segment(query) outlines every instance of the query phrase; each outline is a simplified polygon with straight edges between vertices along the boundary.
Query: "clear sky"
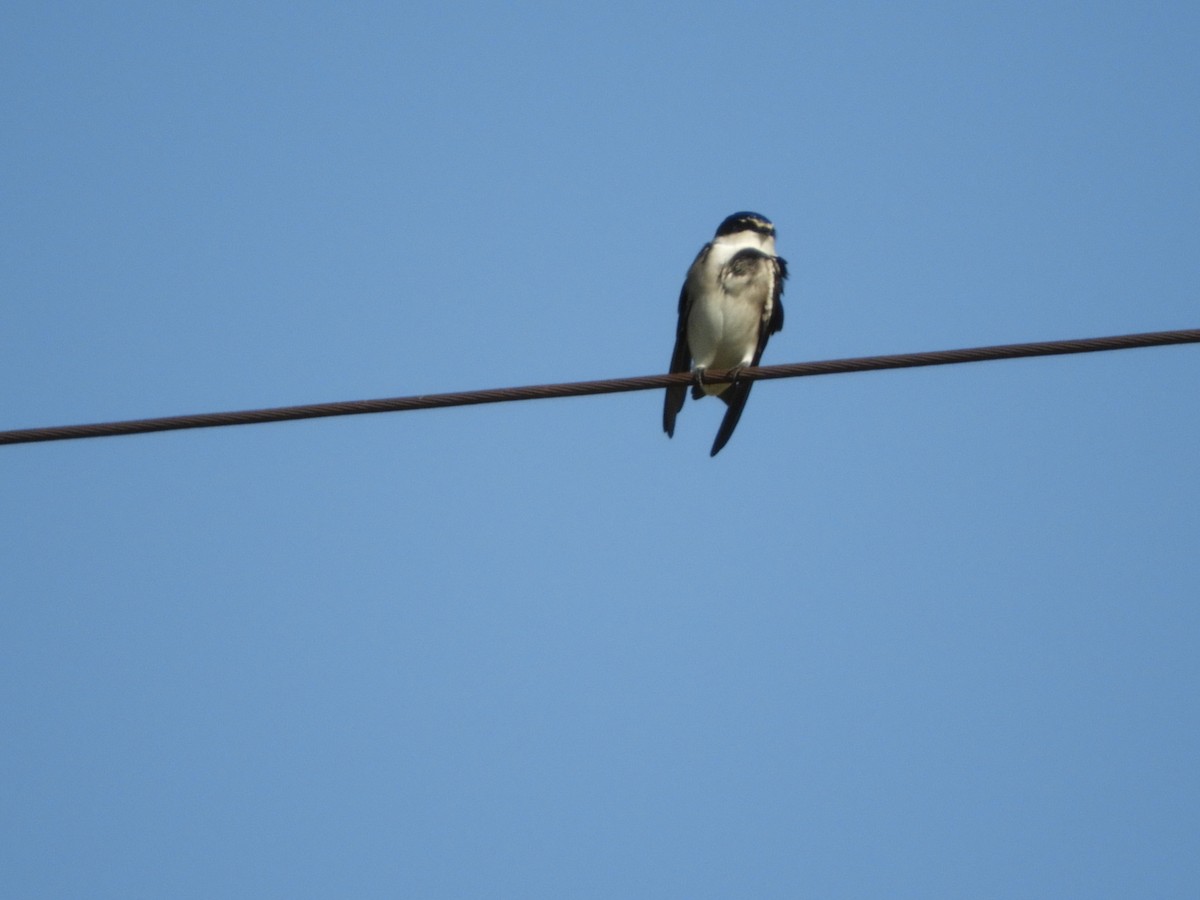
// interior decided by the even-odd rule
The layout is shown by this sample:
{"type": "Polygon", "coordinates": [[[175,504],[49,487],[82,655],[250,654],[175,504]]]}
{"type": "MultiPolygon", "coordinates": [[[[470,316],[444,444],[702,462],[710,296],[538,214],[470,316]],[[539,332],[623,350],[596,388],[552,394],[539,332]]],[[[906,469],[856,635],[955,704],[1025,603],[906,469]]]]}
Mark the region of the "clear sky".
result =
{"type": "MultiPolygon", "coordinates": [[[[1200,410],[1200,349],[1194,346],[760,383],[728,448],[709,459],[721,403],[687,403],[673,441],[661,434],[659,392],[0,448],[0,893],[14,897],[1195,897],[1200,889],[1200,410]]],[[[0,17],[0,429],[659,373],[667,369],[683,272],[725,214],[751,208],[774,219],[792,275],[767,363],[1200,326],[1200,7],[1185,3],[306,4],[10,3],[0,17]]]]}

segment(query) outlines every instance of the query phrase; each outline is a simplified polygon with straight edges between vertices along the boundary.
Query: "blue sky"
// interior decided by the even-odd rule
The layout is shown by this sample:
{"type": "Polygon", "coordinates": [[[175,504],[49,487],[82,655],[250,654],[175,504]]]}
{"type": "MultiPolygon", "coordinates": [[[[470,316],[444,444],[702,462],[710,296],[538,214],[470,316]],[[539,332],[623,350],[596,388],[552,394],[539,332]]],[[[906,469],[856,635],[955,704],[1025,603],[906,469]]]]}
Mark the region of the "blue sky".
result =
{"type": "MultiPolygon", "coordinates": [[[[762,383],[723,454],[707,457],[723,407],[711,400],[685,406],[672,442],[660,432],[661,392],[0,448],[0,880],[8,896],[283,897],[1194,897],[1200,883],[1200,655],[1200,490],[1196,476],[1200,350],[1175,348],[762,383]]],[[[772,340],[765,363],[1200,326],[1200,12],[1188,4],[866,4],[466,5],[419,9],[392,4],[11,4],[0,11],[0,429],[657,373],[670,357],[679,284],[694,254],[728,212],[753,208],[773,218],[790,268],[786,329],[772,340]]]]}

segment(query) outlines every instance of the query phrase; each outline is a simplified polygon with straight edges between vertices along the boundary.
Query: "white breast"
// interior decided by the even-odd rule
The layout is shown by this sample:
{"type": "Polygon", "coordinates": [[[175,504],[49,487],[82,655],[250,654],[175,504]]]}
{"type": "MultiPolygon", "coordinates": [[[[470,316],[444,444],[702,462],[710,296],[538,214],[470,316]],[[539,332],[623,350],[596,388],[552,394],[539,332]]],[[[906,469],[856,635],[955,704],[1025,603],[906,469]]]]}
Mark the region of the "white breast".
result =
{"type": "MultiPolygon", "coordinates": [[[[765,260],[738,273],[730,272],[728,264],[737,251],[750,247],[774,256],[774,239],[751,231],[715,240],[708,253],[688,274],[688,288],[691,298],[691,309],[687,325],[689,348],[697,368],[725,369],[751,364],[756,351],[764,318],[769,318],[773,294],[773,267],[765,260]]],[[[705,386],[706,393],[718,394],[727,389],[727,384],[705,386]]]]}

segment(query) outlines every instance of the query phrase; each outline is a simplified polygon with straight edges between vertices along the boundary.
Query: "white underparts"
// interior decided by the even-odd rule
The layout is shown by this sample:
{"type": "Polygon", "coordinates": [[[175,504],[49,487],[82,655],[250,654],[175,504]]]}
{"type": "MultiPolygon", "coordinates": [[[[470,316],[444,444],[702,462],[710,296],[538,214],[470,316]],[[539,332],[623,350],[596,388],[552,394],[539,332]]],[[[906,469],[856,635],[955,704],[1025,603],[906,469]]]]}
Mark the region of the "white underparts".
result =
{"type": "MultiPolygon", "coordinates": [[[[748,247],[774,256],[774,239],[751,231],[716,239],[707,255],[693,266],[687,278],[691,304],[687,327],[688,344],[693,358],[693,369],[723,370],[751,364],[757,351],[764,322],[770,319],[774,290],[775,269],[772,260],[762,257],[748,260],[743,256],[734,267],[729,264],[737,252],[748,247]]],[[[728,389],[728,384],[703,385],[704,392],[713,396],[728,389]]]]}

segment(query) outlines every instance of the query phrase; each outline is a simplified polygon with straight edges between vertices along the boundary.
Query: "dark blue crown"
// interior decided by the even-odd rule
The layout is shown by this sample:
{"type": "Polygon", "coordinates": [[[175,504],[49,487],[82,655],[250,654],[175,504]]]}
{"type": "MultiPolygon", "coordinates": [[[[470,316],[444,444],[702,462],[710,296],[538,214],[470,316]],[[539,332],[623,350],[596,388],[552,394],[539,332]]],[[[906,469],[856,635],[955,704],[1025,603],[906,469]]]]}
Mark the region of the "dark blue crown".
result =
{"type": "Polygon", "coordinates": [[[774,226],[766,217],[760,214],[748,211],[740,211],[725,218],[716,231],[716,238],[727,235],[750,230],[767,235],[774,235],[775,231],[774,226]]]}

